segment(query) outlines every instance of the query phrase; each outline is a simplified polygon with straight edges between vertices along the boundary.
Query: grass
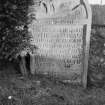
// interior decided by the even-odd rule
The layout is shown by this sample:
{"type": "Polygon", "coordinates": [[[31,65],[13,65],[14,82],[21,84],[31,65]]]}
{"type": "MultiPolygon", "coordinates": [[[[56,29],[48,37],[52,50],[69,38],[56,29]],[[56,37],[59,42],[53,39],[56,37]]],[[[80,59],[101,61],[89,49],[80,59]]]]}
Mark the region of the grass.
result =
{"type": "Polygon", "coordinates": [[[95,88],[95,87],[84,89],[81,87],[77,85],[64,84],[58,81],[41,75],[37,75],[28,77],[22,77],[22,75],[16,74],[12,69],[11,72],[7,70],[4,70],[0,72],[0,105],[105,105],[105,88],[95,88]]]}

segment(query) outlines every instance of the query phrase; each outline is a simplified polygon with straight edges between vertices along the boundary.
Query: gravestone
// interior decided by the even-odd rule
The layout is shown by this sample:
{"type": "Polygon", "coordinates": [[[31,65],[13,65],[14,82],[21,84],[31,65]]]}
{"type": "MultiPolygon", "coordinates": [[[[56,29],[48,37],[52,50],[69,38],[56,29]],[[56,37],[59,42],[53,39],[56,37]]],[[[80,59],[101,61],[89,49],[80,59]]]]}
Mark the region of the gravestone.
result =
{"type": "Polygon", "coordinates": [[[29,26],[29,32],[31,33],[32,37],[31,44],[37,46],[38,49],[34,51],[30,58],[30,63],[31,73],[33,74],[38,73],[49,74],[62,79],[63,80],[69,80],[71,83],[74,82],[82,84],[86,88],[87,78],[88,59],[89,53],[90,40],[91,22],[91,18],[92,14],[91,13],[91,9],[87,1],[88,0],[38,0],[34,0],[34,5],[30,6],[29,9],[29,14],[33,19],[30,25],[29,26]]]}

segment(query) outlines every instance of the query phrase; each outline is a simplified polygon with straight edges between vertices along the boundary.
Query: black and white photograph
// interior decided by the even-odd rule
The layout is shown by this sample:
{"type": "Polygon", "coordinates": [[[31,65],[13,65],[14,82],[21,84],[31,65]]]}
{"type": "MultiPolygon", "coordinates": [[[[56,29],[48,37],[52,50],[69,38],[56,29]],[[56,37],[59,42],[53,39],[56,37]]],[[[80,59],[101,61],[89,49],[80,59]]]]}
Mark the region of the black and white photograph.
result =
{"type": "Polygon", "coordinates": [[[0,0],[0,105],[105,105],[105,0],[0,0]]]}

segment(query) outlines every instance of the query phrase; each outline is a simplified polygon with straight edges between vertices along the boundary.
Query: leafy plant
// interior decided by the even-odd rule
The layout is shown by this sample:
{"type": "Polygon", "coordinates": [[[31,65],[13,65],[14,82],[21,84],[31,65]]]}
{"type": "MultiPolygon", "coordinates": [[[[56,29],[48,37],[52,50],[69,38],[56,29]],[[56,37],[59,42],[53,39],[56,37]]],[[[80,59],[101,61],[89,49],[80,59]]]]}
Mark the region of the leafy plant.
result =
{"type": "Polygon", "coordinates": [[[30,39],[30,35],[28,31],[28,23],[29,25],[28,21],[29,17],[27,16],[28,14],[28,9],[29,5],[33,4],[32,3],[32,0],[0,0],[0,60],[5,59],[9,59],[13,58],[21,51],[28,47],[30,47],[30,43],[29,45],[30,39]]]}

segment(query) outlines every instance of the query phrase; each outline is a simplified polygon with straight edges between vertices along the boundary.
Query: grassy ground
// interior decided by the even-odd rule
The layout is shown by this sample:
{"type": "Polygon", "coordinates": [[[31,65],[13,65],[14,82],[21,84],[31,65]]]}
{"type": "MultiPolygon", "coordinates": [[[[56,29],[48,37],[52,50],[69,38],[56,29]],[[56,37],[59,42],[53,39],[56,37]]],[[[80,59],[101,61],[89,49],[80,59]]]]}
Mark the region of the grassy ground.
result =
{"type": "Polygon", "coordinates": [[[15,73],[13,69],[14,68],[9,68],[9,70],[6,70],[0,71],[0,105],[105,105],[105,88],[95,88],[95,87],[84,89],[82,87],[74,85],[66,84],[64,84],[52,78],[47,77],[40,75],[33,76],[27,77],[23,77],[20,75],[15,73]],[[10,72],[11,69],[11,74],[10,72]]]}

